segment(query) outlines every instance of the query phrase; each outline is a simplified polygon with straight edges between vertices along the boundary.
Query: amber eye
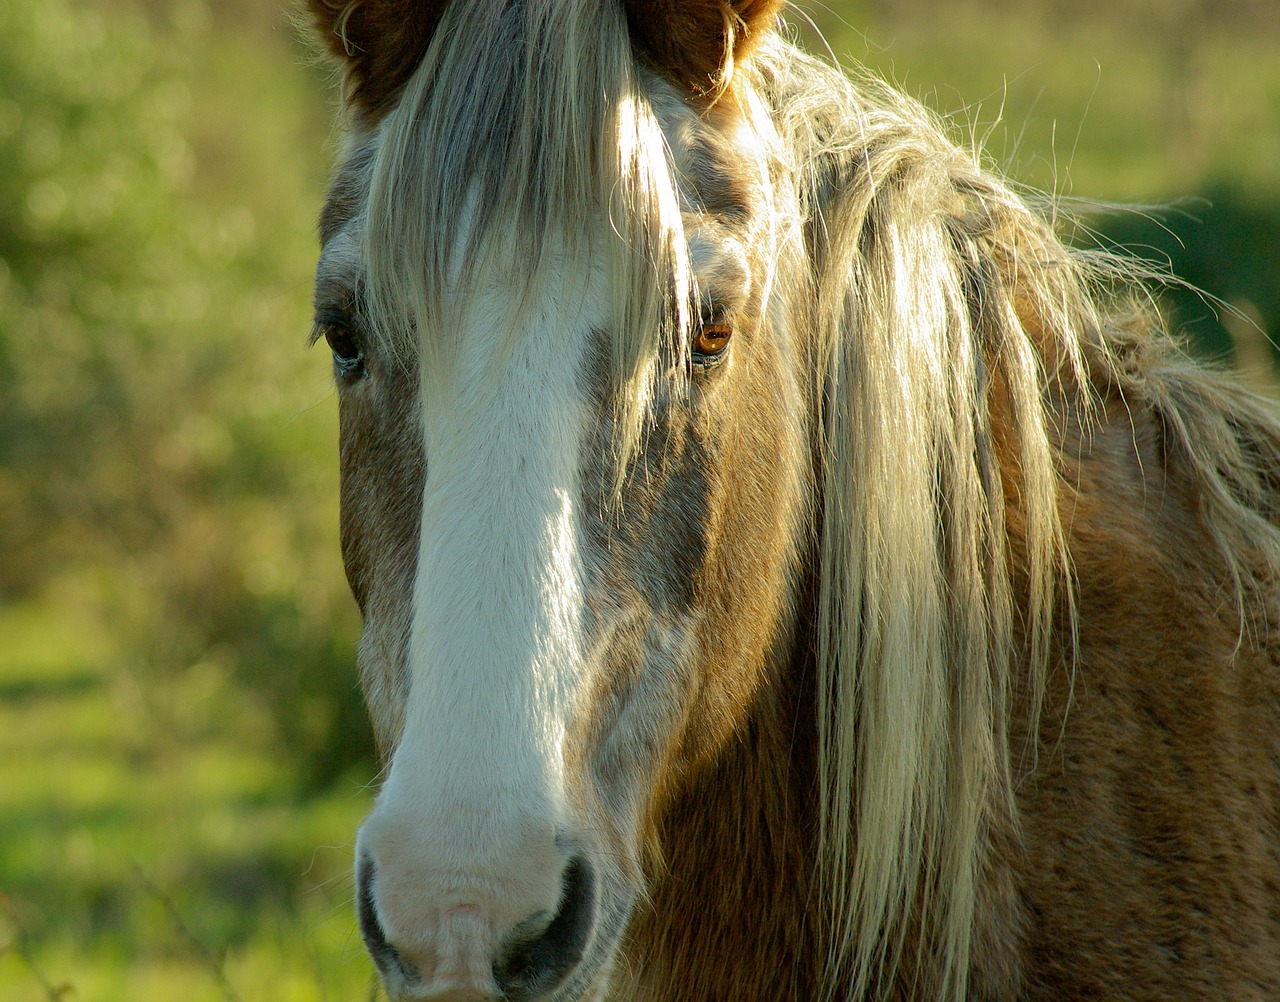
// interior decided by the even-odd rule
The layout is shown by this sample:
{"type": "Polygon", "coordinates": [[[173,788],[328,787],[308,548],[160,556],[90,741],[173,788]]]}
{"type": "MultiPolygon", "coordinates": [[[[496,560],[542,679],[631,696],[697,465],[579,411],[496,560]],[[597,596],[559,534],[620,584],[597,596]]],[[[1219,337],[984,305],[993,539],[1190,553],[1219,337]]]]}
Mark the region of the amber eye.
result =
{"type": "Polygon", "coordinates": [[[693,356],[705,359],[711,359],[721,354],[726,348],[732,336],[732,329],[730,324],[714,322],[702,324],[697,331],[693,341],[693,356]]]}

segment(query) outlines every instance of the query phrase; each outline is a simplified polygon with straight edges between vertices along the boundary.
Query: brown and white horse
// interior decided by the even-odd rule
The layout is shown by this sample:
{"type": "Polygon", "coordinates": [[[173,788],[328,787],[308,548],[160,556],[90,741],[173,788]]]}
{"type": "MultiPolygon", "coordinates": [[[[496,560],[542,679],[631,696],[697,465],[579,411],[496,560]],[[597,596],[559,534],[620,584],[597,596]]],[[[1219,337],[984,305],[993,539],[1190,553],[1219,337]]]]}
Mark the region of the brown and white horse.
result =
{"type": "Polygon", "coordinates": [[[360,929],[392,999],[724,1002],[843,999],[1280,999],[1280,424],[1269,407],[1185,360],[1112,259],[1067,250],[1034,208],[947,139],[924,109],[879,82],[851,79],[802,53],[777,33],[778,0],[309,0],[322,35],[345,67],[349,133],[321,222],[315,333],[334,351],[340,400],[343,552],[364,621],[359,670],[384,757],[385,780],[356,845],[360,929]]]}

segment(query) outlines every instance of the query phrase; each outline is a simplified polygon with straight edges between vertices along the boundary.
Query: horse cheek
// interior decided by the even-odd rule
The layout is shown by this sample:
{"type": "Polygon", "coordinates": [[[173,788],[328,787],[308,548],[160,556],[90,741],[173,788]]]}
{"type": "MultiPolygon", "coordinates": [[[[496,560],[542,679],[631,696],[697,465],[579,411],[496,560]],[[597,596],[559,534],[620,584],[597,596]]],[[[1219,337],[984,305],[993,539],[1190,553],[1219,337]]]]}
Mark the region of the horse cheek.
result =
{"type": "Polygon", "coordinates": [[[370,382],[345,390],[340,404],[341,546],[348,582],[362,615],[363,627],[358,652],[360,678],[383,757],[389,756],[398,738],[407,690],[406,659],[409,605],[416,566],[417,541],[425,466],[418,424],[415,388],[401,375],[385,390],[370,382]]]}

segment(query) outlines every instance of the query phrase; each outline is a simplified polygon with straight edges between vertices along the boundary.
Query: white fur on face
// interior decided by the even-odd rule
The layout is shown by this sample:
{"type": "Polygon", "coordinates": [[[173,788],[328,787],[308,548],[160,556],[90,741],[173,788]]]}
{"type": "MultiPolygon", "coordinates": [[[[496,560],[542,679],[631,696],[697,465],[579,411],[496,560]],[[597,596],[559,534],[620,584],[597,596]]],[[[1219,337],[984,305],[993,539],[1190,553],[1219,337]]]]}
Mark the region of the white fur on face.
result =
{"type": "Polygon", "coordinates": [[[534,913],[556,914],[565,862],[570,855],[562,744],[581,675],[582,570],[576,531],[581,451],[588,423],[581,373],[590,328],[606,322],[603,273],[569,281],[584,268],[550,268],[519,310],[503,268],[493,267],[459,312],[458,330],[424,335],[421,410],[427,464],[409,646],[409,691],[402,735],[379,799],[361,834],[361,848],[376,864],[376,903],[388,937],[430,977],[484,980],[503,936],[534,913]],[[441,967],[453,953],[461,957],[451,975],[441,967]]]}

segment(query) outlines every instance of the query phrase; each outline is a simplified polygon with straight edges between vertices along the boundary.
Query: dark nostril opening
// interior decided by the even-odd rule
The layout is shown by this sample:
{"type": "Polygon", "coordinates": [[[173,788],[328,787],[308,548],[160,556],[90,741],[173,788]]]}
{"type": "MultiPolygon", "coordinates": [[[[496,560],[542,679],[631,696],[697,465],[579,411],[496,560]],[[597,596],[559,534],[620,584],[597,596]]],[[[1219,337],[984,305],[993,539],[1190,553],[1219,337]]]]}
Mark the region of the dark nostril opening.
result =
{"type": "Polygon", "coordinates": [[[414,972],[405,965],[399,953],[388,941],[377,915],[373,900],[373,889],[376,872],[374,864],[370,858],[361,856],[356,865],[356,892],[358,921],[362,938],[368,951],[378,968],[385,974],[395,970],[407,980],[413,981],[414,972]]]}
{"type": "Polygon", "coordinates": [[[507,950],[494,967],[494,976],[506,999],[513,1001],[532,998],[552,989],[582,960],[591,931],[594,910],[595,884],[590,866],[582,856],[575,856],[565,870],[561,901],[558,913],[545,925],[545,912],[527,919],[515,933],[507,950]]]}

